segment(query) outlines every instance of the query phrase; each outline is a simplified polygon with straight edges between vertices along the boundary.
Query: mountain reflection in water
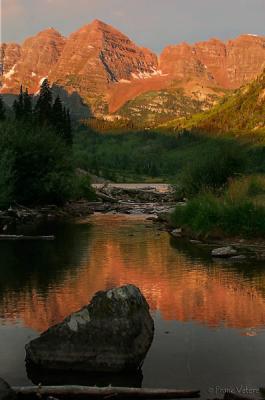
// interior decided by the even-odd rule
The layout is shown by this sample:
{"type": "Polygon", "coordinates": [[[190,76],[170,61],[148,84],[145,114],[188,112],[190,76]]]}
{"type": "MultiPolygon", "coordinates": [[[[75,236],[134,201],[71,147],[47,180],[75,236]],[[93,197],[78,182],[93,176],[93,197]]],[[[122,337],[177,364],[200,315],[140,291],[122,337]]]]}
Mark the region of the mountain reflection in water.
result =
{"type": "Polygon", "coordinates": [[[221,393],[208,391],[215,387],[232,389],[246,385],[252,390],[264,385],[265,355],[265,270],[262,265],[246,264],[230,265],[224,262],[214,263],[209,256],[209,249],[173,239],[165,232],[158,231],[152,222],[129,216],[94,215],[87,220],[76,223],[53,223],[39,227],[35,233],[56,235],[55,242],[0,242],[0,375],[12,385],[27,385],[31,383],[105,385],[181,388],[201,389],[202,398],[212,398],[223,397],[221,393]],[[129,376],[77,375],[59,374],[33,370],[25,366],[25,344],[51,325],[61,321],[65,316],[87,304],[96,291],[124,284],[133,283],[141,288],[150,305],[155,323],[155,337],[141,370],[129,376]]]}
{"type": "Polygon", "coordinates": [[[57,238],[55,242],[43,243],[0,243],[1,256],[0,287],[0,313],[5,323],[22,321],[23,325],[39,332],[60,321],[70,313],[87,304],[95,292],[126,283],[132,283],[140,287],[149,302],[152,311],[159,311],[164,320],[193,321],[212,327],[224,326],[244,329],[245,334],[250,335],[256,334],[256,330],[265,326],[265,272],[261,267],[250,265],[229,265],[212,262],[207,256],[208,250],[183,243],[178,243],[165,232],[158,232],[151,222],[118,216],[93,216],[90,223],[45,226],[47,233],[56,233],[57,238]]]}

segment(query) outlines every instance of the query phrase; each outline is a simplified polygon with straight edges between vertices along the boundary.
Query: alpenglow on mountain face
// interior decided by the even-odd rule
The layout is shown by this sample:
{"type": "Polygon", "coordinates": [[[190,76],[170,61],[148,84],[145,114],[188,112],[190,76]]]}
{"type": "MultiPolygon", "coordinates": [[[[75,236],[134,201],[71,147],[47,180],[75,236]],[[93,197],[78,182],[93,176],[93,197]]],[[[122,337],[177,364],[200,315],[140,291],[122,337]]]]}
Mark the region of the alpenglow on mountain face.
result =
{"type": "MultiPolygon", "coordinates": [[[[95,115],[102,115],[116,112],[132,100],[146,93],[172,93],[172,90],[181,89],[186,96],[197,101],[207,100],[222,95],[222,89],[234,89],[252,80],[261,73],[265,65],[265,36],[244,35],[224,43],[217,39],[197,43],[193,45],[183,43],[165,48],[159,57],[148,49],[137,46],[126,36],[111,26],[95,19],[91,24],[86,25],[66,38],[54,29],[50,28],[39,33],[33,37],[26,39],[22,45],[11,43],[5,43],[1,45],[2,63],[1,68],[2,72],[0,93],[18,94],[21,84],[29,89],[29,93],[37,93],[41,82],[47,77],[52,84],[62,87],[70,94],[76,92],[81,98],[84,103],[88,104],[95,115]]],[[[163,101],[158,95],[155,103],[163,101]]]]}

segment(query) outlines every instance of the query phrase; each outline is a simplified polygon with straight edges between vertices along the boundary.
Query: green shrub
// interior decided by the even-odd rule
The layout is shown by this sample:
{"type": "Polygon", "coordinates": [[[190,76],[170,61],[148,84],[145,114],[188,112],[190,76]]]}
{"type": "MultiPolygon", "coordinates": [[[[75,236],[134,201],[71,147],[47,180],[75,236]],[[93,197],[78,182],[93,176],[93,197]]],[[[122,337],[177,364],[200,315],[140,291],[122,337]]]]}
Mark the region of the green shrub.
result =
{"type": "Polygon", "coordinates": [[[255,176],[249,181],[248,194],[249,196],[253,197],[264,194],[265,192],[265,181],[264,177],[255,177],[255,176]]]}
{"type": "Polygon", "coordinates": [[[77,175],[75,179],[75,182],[73,192],[73,199],[76,200],[84,199],[89,200],[96,200],[96,195],[94,191],[91,186],[91,181],[89,176],[85,175],[77,175]]]}
{"type": "Polygon", "coordinates": [[[8,121],[0,125],[0,165],[1,169],[0,176],[0,186],[1,194],[0,205],[3,207],[13,202],[24,204],[55,203],[62,203],[66,200],[71,197],[73,189],[74,173],[71,150],[51,129],[47,128],[34,127],[30,125],[8,121]]]}
{"type": "Polygon", "coordinates": [[[191,200],[184,206],[177,206],[172,216],[172,221],[175,226],[182,226],[188,228],[192,231],[198,234],[205,234],[211,231],[213,227],[217,227],[219,223],[221,210],[218,201],[213,194],[209,193],[205,193],[199,195],[191,200]]]}
{"type": "Polygon", "coordinates": [[[232,141],[223,141],[218,142],[214,142],[207,145],[205,147],[200,153],[197,153],[192,161],[184,170],[180,179],[182,188],[186,195],[193,195],[206,190],[218,190],[224,188],[228,184],[229,179],[237,174],[242,173],[246,167],[247,161],[245,152],[241,146],[232,141]]]}

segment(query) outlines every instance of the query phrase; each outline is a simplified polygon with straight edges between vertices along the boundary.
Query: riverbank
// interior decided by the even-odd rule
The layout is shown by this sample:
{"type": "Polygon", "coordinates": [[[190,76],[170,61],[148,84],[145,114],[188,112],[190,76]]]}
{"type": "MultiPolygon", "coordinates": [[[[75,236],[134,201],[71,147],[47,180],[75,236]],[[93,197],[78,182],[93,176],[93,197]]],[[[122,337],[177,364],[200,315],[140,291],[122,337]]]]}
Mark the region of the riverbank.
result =
{"type": "Polygon", "coordinates": [[[49,221],[49,220],[74,218],[76,217],[85,216],[93,213],[92,209],[93,203],[84,201],[80,202],[70,202],[65,205],[61,207],[54,205],[48,205],[40,207],[34,207],[30,208],[20,205],[9,206],[9,209],[0,211],[0,230],[2,234],[14,234],[22,229],[27,226],[35,225],[42,222],[49,221]]]}
{"type": "Polygon", "coordinates": [[[175,204],[173,188],[169,185],[126,185],[105,184],[101,185],[96,185],[94,188],[98,200],[93,202],[84,200],[68,202],[63,206],[49,205],[28,208],[22,205],[16,204],[9,207],[9,209],[0,211],[0,232],[3,234],[14,234],[26,226],[39,224],[37,223],[53,220],[59,220],[72,218],[85,217],[96,212],[107,213],[136,214],[147,214],[155,218],[159,215],[164,213],[169,214],[173,209],[175,204]]]}
{"type": "MultiPolygon", "coordinates": [[[[231,248],[235,250],[237,254],[232,254],[220,258],[226,258],[226,261],[243,262],[259,261],[264,262],[265,260],[265,239],[262,237],[257,237],[253,238],[245,237],[235,235],[227,236],[223,234],[219,231],[212,234],[204,235],[197,233],[180,225],[177,226],[174,222],[173,216],[176,206],[167,212],[162,212],[158,214],[154,221],[158,228],[168,231],[171,236],[177,241],[184,241],[198,247],[204,247],[209,248],[209,256],[214,249],[225,248],[231,248]]],[[[185,207],[185,203],[178,203],[177,206],[181,208],[185,207]]]]}
{"type": "Polygon", "coordinates": [[[159,228],[160,230],[162,225],[176,241],[183,241],[190,243],[196,247],[205,247],[209,249],[209,256],[213,255],[213,258],[220,258],[229,262],[244,263],[254,261],[261,262],[265,262],[265,242],[264,238],[255,238],[257,239],[243,238],[240,236],[223,237],[219,236],[218,238],[209,236],[207,237],[199,237],[192,232],[181,228],[182,227],[176,228],[169,222],[170,217],[168,213],[167,218],[158,218],[159,228]],[[214,250],[220,250],[221,255],[214,256],[214,250]]]}
{"type": "MultiPolygon", "coordinates": [[[[248,262],[252,260],[261,261],[265,261],[265,242],[263,238],[252,239],[233,236],[225,236],[220,234],[210,235],[198,235],[188,229],[176,226],[172,220],[172,216],[176,207],[176,202],[174,198],[174,189],[171,185],[151,184],[107,184],[103,184],[93,185],[99,200],[93,202],[82,200],[68,203],[61,207],[54,205],[48,205],[40,207],[30,208],[19,205],[13,206],[4,211],[0,211],[0,231],[2,235],[10,235],[21,234],[28,227],[37,225],[46,221],[59,220],[66,220],[78,218],[84,218],[95,213],[112,214],[136,215],[141,215],[154,222],[158,230],[166,230],[177,240],[185,241],[197,246],[209,247],[209,256],[214,248],[233,247],[236,252],[235,258],[227,257],[228,260],[236,262],[248,262]]],[[[177,203],[180,208],[185,207],[185,203],[177,203]]]]}

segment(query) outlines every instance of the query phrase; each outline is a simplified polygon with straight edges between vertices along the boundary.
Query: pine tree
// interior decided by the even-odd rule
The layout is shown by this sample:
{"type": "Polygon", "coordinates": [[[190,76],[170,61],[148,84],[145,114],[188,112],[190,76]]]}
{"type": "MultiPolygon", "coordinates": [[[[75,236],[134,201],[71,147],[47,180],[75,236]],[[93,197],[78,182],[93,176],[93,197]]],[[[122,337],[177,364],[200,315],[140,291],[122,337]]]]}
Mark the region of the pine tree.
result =
{"type": "Polygon", "coordinates": [[[39,97],[34,111],[37,120],[41,125],[46,124],[52,124],[52,93],[47,79],[45,79],[41,85],[39,97]]]}
{"type": "Polygon", "coordinates": [[[6,116],[6,112],[3,100],[1,96],[0,97],[0,121],[1,121],[5,120],[6,116]]]}
{"type": "Polygon", "coordinates": [[[23,88],[21,84],[20,89],[20,93],[18,99],[15,100],[13,104],[13,110],[15,114],[15,119],[17,120],[21,120],[23,117],[24,109],[23,92],[23,88]]]}
{"type": "Polygon", "coordinates": [[[26,90],[23,94],[23,119],[27,121],[30,121],[32,118],[32,99],[28,92],[28,89],[26,89],[26,90]]]}
{"type": "Polygon", "coordinates": [[[72,125],[71,120],[70,113],[69,109],[66,110],[65,119],[64,137],[66,143],[69,145],[72,145],[73,143],[72,125]]]}
{"type": "Polygon", "coordinates": [[[55,129],[57,134],[64,140],[66,144],[71,145],[73,141],[72,134],[71,119],[69,110],[64,107],[63,106],[61,100],[59,96],[57,96],[52,107],[52,125],[53,125],[55,129]]]}
{"type": "Polygon", "coordinates": [[[24,93],[22,84],[20,88],[20,93],[18,99],[14,101],[13,106],[13,110],[15,114],[15,119],[17,120],[30,121],[32,118],[32,99],[28,92],[28,88],[24,93]]]}
{"type": "Polygon", "coordinates": [[[18,119],[22,119],[23,117],[24,108],[23,93],[23,87],[21,84],[20,89],[20,93],[18,99],[18,119]]]}
{"type": "Polygon", "coordinates": [[[63,108],[61,100],[59,96],[57,96],[54,103],[52,107],[52,124],[54,127],[58,135],[60,135],[62,138],[64,135],[64,117],[63,108]]]}
{"type": "Polygon", "coordinates": [[[19,111],[19,107],[18,100],[14,100],[12,108],[15,115],[15,119],[18,120],[19,118],[18,119],[19,111]]]}

